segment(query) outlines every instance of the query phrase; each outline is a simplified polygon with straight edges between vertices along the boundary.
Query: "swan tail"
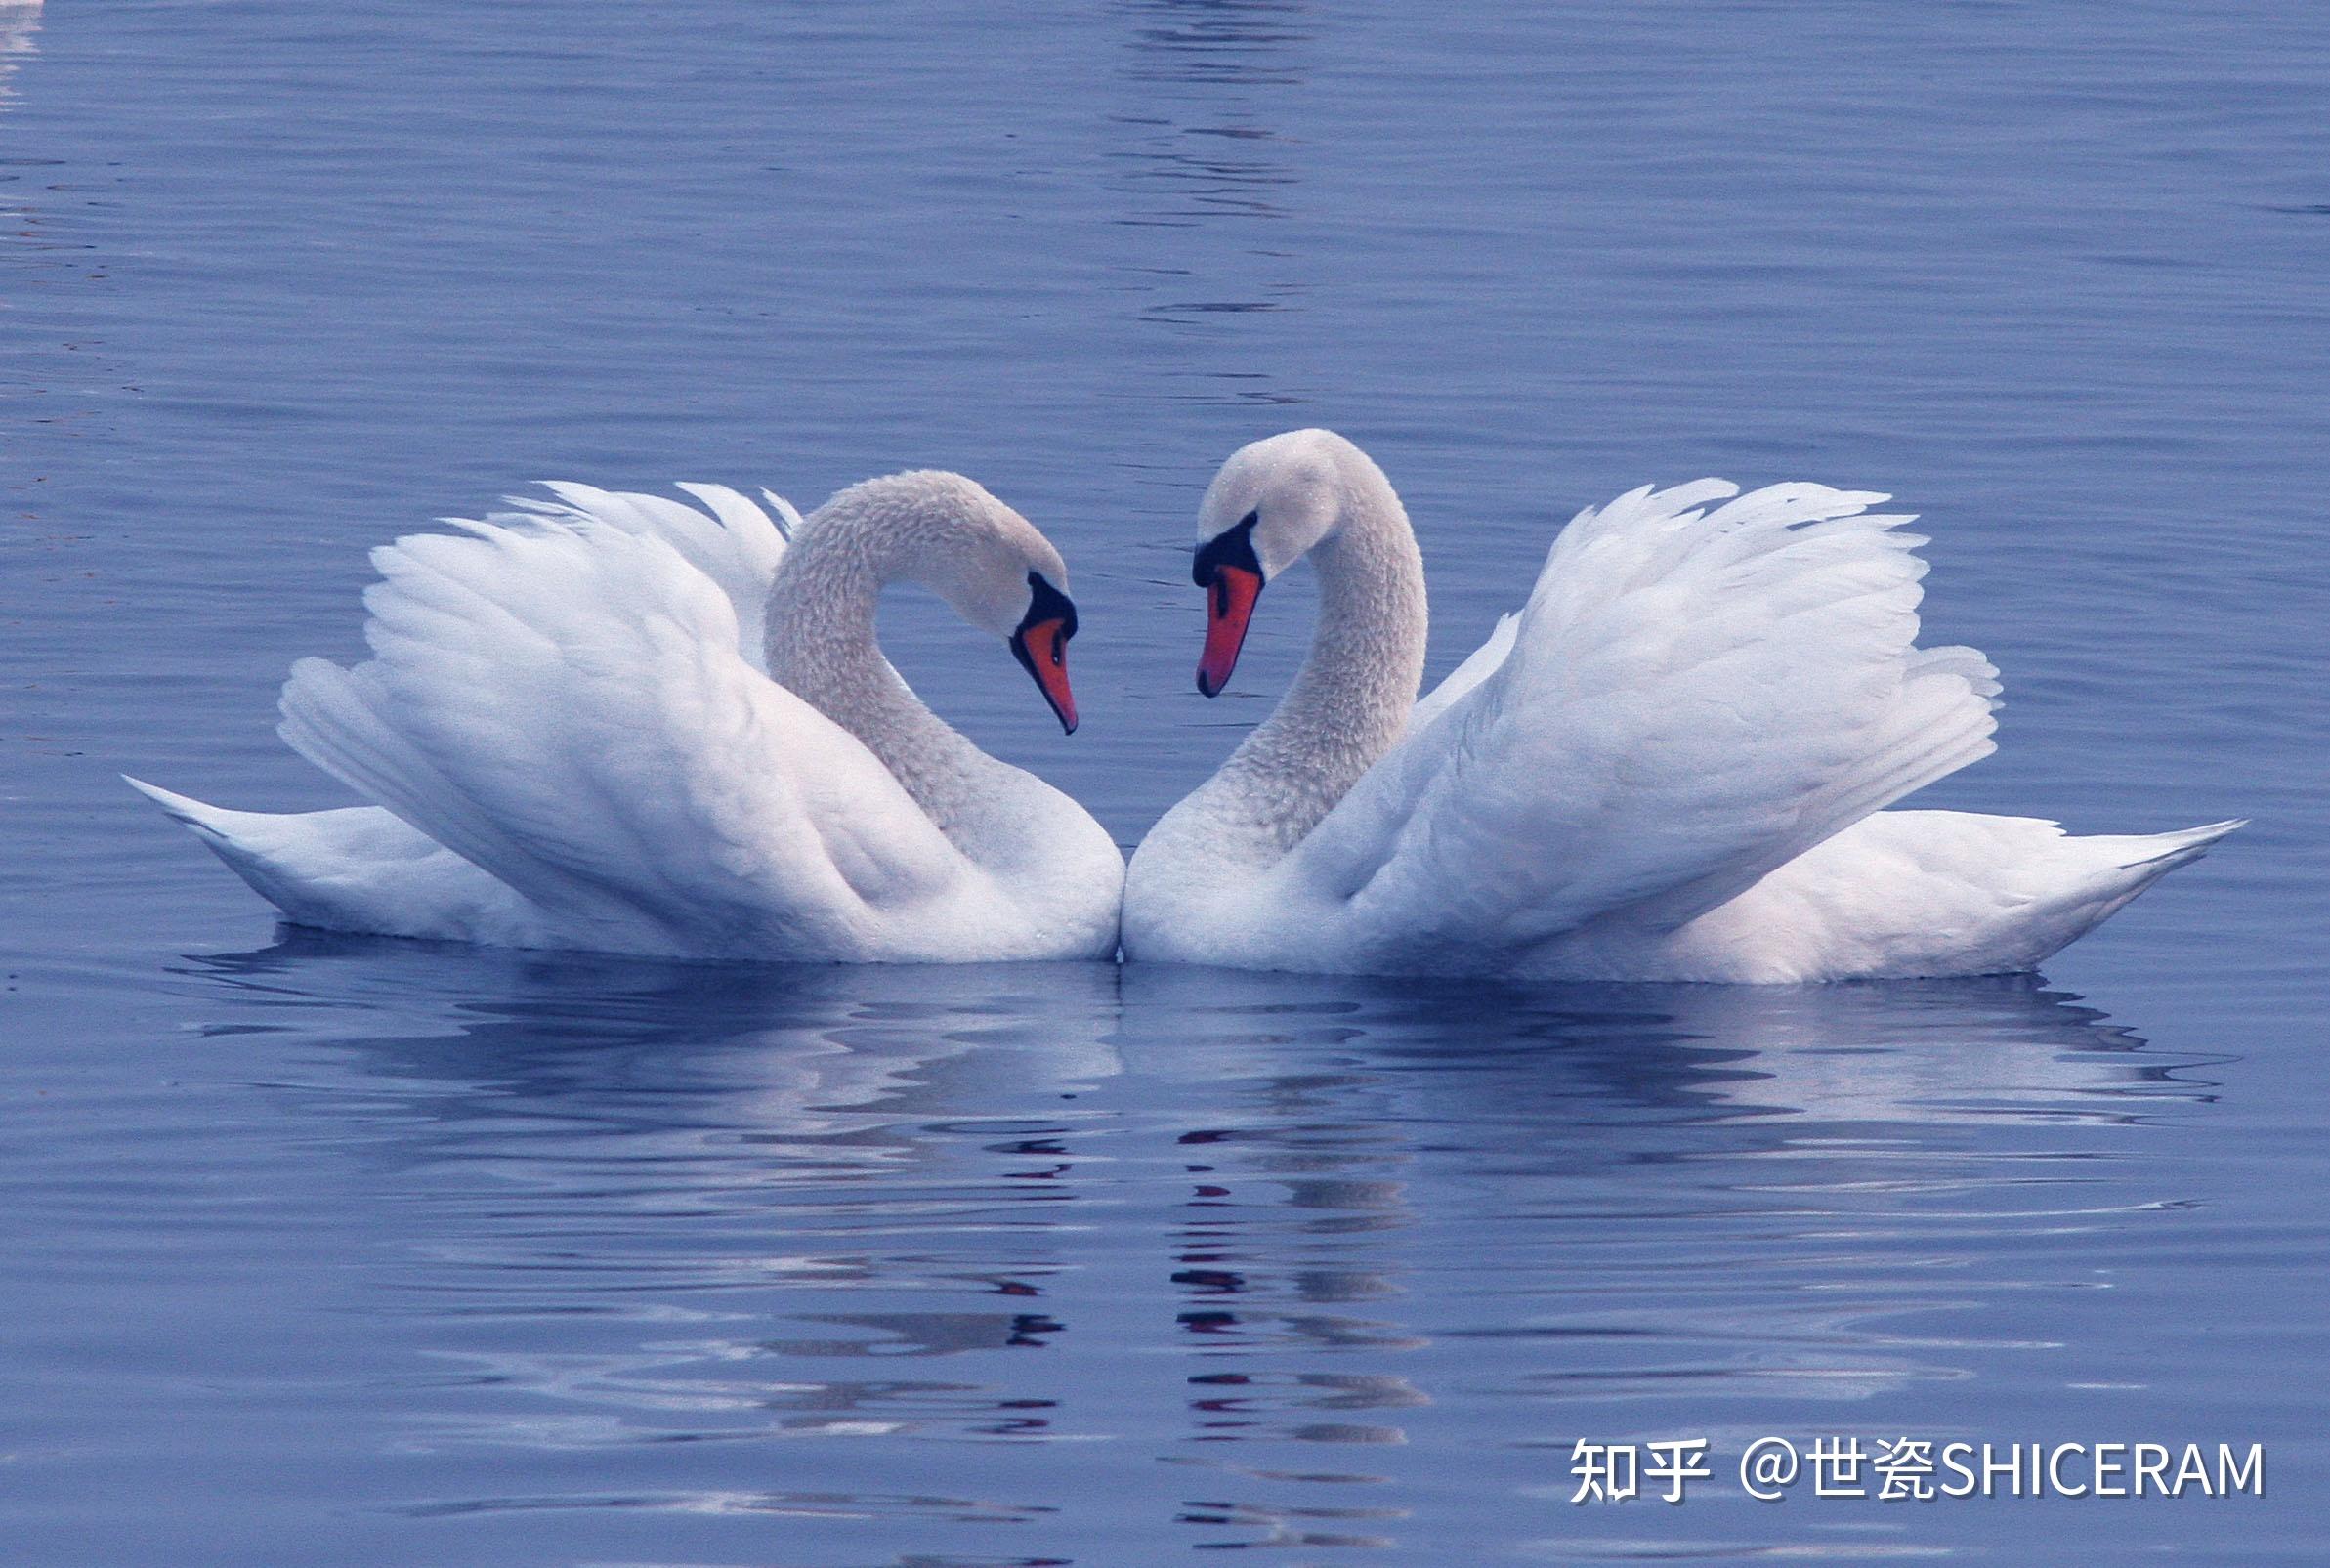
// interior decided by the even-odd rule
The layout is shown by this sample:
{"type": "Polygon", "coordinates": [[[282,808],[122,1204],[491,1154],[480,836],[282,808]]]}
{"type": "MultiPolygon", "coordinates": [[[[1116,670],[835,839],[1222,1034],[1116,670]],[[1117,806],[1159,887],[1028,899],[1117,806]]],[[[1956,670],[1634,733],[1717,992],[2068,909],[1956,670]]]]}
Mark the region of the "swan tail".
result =
{"type": "Polygon", "coordinates": [[[488,911],[505,918],[518,909],[510,891],[385,811],[363,807],[285,814],[239,811],[214,806],[125,775],[123,781],[187,827],[245,883],[275,907],[290,923],[325,929],[413,936],[472,936],[488,911]]]}
{"type": "Polygon", "coordinates": [[[1877,812],[1830,838],[1677,934],[1675,977],[1788,981],[1947,976],[2028,971],[2104,921],[2169,872],[2199,858],[2241,823],[2227,822],[2153,835],[2068,835],[2058,824],[2039,819],[1912,810],[1877,812]]]}
{"type": "Polygon", "coordinates": [[[2149,880],[2203,857],[2214,845],[2248,824],[2248,819],[2230,819],[2186,829],[2151,835],[2127,835],[2110,840],[2135,858],[2119,861],[2122,869],[2147,871],[2149,880]]]}
{"type": "Polygon", "coordinates": [[[286,819],[274,815],[237,811],[210,805],[124,774],[123,781],[187,828],[239,877],[296,922],[315,912],[305,879],[289,862],[297,840],[285,831],[286,819]]]}
{"type": "Polygon", "coordinates": [[[2210,847],[2245,824],[2235,819],[2178,831],[2146,835],[2068,835],[2051,824],[2057,836],[2048,853],[2036,853],[2027,867],[2006,869],[2001,879],[2027,877],[2039,884],[2038,894],[2001,918],[2011,962],[1992,963],[1984,967],[2029,969],[2102,923],[2170,872],[2202,858],[2210,847]]]}

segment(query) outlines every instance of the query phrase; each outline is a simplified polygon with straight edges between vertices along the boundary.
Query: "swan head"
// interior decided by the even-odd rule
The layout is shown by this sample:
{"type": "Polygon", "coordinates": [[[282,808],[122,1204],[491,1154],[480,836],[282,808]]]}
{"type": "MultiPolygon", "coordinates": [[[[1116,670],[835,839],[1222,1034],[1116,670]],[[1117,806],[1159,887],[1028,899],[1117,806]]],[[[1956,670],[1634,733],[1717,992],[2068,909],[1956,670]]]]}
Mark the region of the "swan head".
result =
{"type": "Polygon", "coordinates": [[[1336,532],[1344,516],[1343,468],[1358,448],[1334,432],[1310,428],[1262,439],[1241,448],[1224,463],[1202,500],[1192,580],[1208,594],[1207,634],[1197,675],[1198,690],[1211,698],[1225,687],[1236,664],[1260,590],[1283,571],[1336,532]]]}
{"type": "Polygon", "coordinates": [[[820,514],[848,518],[856,533],[876,542],[882,578],[916,580],[936,592],[973,627],[1005,639],[1015,658],[1029,673],[1067,733],[1078,729],[1077,709],[1067,671],[1066,649],[1079,624],[1064,559],[1046,537],[1021,515],[966,476],[943,471],[916,471],[867,481],[840,493],[820,514]]]}

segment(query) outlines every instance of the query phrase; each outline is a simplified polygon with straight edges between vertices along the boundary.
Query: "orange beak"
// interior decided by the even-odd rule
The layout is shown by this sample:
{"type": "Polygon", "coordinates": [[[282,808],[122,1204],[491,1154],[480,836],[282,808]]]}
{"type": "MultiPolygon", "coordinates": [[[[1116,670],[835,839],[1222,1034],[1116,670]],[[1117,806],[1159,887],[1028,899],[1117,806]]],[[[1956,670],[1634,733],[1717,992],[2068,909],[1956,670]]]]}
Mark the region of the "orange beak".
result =
{"type": "Polygon", "coordinates": [[[1014,655],[1032,676],[1067,734],[1073,734],[1078,728],[1078,713],[1065,662],[1067,640],[1072,633],[1069,622],[1062,617],[1023,624],[1009,640],[1014,655]]]}
{"type": "Polygon", "coordinates": [[[1208,699],[1219,694],[1235,669],[1263,580],[1259,572],[1226,565],[1215,568],[1208,590],[1208,619],[1203,654],[1197,671],[1197,687],[1208,699]]]}

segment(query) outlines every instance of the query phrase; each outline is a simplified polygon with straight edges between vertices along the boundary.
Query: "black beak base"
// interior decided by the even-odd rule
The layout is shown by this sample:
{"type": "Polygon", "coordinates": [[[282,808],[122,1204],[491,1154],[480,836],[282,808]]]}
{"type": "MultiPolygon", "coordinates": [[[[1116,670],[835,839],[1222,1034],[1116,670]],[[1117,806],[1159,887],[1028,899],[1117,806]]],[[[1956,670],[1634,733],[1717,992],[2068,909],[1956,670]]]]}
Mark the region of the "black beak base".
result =
{"type": "Polygon", "coordinates": [[[1192,576],[1194,584],[1203,589],[1212,589],[1221,567],[1241,568],[1260,578],[1265,576],[1252,545],[1252,533],[1258,522],[1258,512],[1250,512],[1238,525],[1216,535],[1197,549],[1193,560],[1192,576]]]}
{"type": "Polygon", "coordinates": [[[1031,602],[1028,611],[1008,641],[1015,658],[1033,678],[1067,734],[1075,734],[1079,722],[1066,672],[1065,648],[1078,629],[1078,615],[1073,602],[1037,572],[1030,572],[1031,602]]]}

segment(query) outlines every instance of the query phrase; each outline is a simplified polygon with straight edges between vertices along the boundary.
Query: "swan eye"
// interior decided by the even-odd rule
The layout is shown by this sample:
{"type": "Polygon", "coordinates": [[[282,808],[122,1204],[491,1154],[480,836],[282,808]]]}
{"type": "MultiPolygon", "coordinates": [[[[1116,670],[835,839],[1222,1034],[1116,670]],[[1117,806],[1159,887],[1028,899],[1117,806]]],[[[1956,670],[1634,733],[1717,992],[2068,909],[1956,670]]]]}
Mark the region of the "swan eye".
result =
{"type": "Polygon", "coordinates": [[[1239,527],[1250,530],[1258,524],[1259,518],[1258,508],[1249,512],[1241,521],[1239,527]]]}

